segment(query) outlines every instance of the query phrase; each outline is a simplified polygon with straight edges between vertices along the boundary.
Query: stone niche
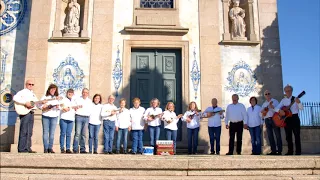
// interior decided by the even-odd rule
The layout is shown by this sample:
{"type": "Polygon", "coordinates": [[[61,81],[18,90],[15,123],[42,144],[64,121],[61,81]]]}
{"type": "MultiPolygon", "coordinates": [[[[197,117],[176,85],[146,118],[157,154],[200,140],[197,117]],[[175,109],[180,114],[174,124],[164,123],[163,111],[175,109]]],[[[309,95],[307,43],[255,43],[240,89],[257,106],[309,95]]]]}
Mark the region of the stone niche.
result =
{"type": "Polygon", "coordinates": [[[189,29],[181,27],[179,21],[179,0],[134,0],[134,17],[132,26],[127,26],[123,29],[129,33],[173,33],[182,34],[182,35],[187,33],[189,29]]]}
{"type": "Polygon", "coordinates": [[[52,35],[53,36],[49,39],[52,41],[89,41],[88,32],[88,18],[89,0],[76,0],[77,5],[76,7],[80,9],[79,22],[78,21],[79,28],[76,33],[71,33],[67,32],[66,27],[68,24],[69,3],[71,3],[75,0],[56,0],[56,9],[54,25],[54,29],[52,35]]]}
{"type": "Polygon", "coordinates": [[[256,45],[260,43],[259,38],[258,40],[257,34],[255,34],[254,20],[254,16],[257,16],[257,14],[254,14],[253,5],[254,1],[252,0],[239,0],[239,10],[240,8],[244,10],[245,16],[243,20],[245,24],[245,30],[244,37],[233,37],[233,26],[233,22],[230,17],[230,12],[234,7],[234,0],[220,0],[222,1],[223,9],[223,23],[224,27],[223,38],[222,43],[225,44],[246,45],[246,44],[251,45],[256,45]]]}

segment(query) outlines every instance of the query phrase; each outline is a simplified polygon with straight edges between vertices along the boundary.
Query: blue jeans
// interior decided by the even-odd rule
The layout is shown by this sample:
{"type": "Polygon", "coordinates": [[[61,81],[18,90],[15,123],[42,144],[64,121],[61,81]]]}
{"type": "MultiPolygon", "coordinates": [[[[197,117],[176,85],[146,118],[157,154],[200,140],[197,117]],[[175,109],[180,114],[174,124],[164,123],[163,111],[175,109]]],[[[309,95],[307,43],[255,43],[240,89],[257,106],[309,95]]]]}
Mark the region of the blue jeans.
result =
{"type": "Polygon", "coordinates": [[[50,117],[42,115],[42,119],[43,133],[43,140],[44,150],[52,149],[54,141],[54,136],[57,123],[57,117],[50,117]]]}
{"type": "Polygon", "coordinates": [[[19,135],[18,148],[18,152],[26,152],[31,151],[31,139],[33,131],[34,119],[34,114],[35,113],[31,112],[25,115],[21,115],[19,116],[20,120],[20,128],[19,135]]]}
{"type": "Polygon", "coordinates": [[[117,137],[116,150],[119,151],[120,151],[120,145],[121,139],[123,136],[123,151],[126,152],[127,150],[127,140],[128,132],[128,128],[123,129],[119,128],[118,130],[117,137]]]}
{"type": "Polygon", "coordinates": [[[211,149],[210,148],[211,153],[214,153],[215,152],[214,149],[214,141],[216,141],[216,151],[217,155],[220,151],[220,142],[221,130],[221,126],[217,127],[208,127],[208,130],[210,139],[210,143],[211,149]]]}
{"type": "Polygon", "coordinates": [[[270,144],[271,150],[273,152],[277,152],[281,153],[282,151],[282,141],[280,128],[276,126],[275,125],[272,119],[273,118],[268,118],[264,120],[266,121],[265,122],[267,130],[268,139],[270,144]],[[275,144],[274,133],[276,137],[276,142],[275,144]]]}
{"type": "Polygon", "coordinates": [[[92,145],[94,146],[93,151],[93,152],[97,152],[98,146],[98,139],[100,127],[100,123],[99,125],[94,125],[89,123],[89,152],[92,153],[92,145]]]}
{"type": "Polygon", "coordinates": [[[172,140],[173,141],[174,149],[174,154],[176,151],[176,144],[177,134],[177,130],[175,130],[165,129],[166,135],[166,139],[168,140],[172,140]]]}
{"type": "Polygon", "coordinates": [[[59,122],[60,128],[60,149],[63,150],[64,150],[64,143],[66,139],[66,149],[69,150],[70,150],[71,136],[72,131],[74,123],[74,121],[67,120],[61,119],[60,120],[60,124],[59,122]]]}
{"type": "Polygon", "coordinates": [[[88,127],[89,117],[85,116],[81,116],[77,115],[75,117],[75,132],[73,144],[73,151],[75,152],[79,152],[79,138],[80,140],[80,152],[85,152],[86,150],[85,144],[86,138],[86,134],[88,127]]]}
{"type": "Polygon", "coordinates": [[[104,152],[112,152],[113,143],[114,137],[115,126],[115,122],[113,121],[107,120],[103,120],[103,126],[104,142],[104,152]]]}
{"type": "Polygon", "coordinates": [[[252,153],[257,154],[261,154],[261,129],[260,124],[259,126],[253,127],[249,127],[250,136],[251,136],[252,149],[252,153]]]}
{"type": "Polygon", "coordinates": [[[194,128],[194,129],[187,128],[188,144],[188,154],[195,153],[193,154],[197,153],[198,140],[199,126],[198,128],[194,128]]]}
{"type": "Polygon", "coordinates": [[[155,147],[156,143],[157,139],[158,141],[160,137],[160,126],[148,126],[150,135],[150,146],[151,146],[155,147]]]}
{"type": "Polygon", "coordinates": [[[132,133],[132,152],[135,153],[143,153],[143,138],[144,130],[133,130],[131,131],[132,133]]]}

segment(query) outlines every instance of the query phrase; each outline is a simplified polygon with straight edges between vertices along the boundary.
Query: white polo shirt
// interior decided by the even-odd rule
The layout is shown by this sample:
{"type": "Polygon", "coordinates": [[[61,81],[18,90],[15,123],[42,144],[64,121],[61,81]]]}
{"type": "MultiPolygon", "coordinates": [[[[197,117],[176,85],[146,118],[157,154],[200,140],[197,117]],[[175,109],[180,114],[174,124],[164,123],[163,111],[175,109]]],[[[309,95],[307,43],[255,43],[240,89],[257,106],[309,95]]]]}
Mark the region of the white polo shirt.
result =
{"type": "Polygon", "coordinates": [[[75,106],[75,102],[74,98],[70,99],[69,100],[66,96],[62,101],[63,105],[63,109],[65,107],[69,107],[70,109],[69,111],[65,112],[64,113],[62,109],[61,108],[60,114],[60,118],[64,120],[74,121],[75,119],[75,109],[72,107],[75,106]]]}
{"type": "Polygon", "coordinates": [[[132,129],[133,130],[142,130],[144,129],[145,121],[143,118],[145,112],[145,108],[141,107],[137,108],[132,107],[130,110],[131,123],[132,129]]]}
{"type": "Polygon", "coordinates": [[[115,127],[116,126],[122,129],[125,129],[131,126],[131,122],[130,111],[126,108],[124,108],[122,112],[118,112],[117,114],[117,118],[115,123],[115,127]]]}
{"type": "Polygon", "coordinates": [[[149,122],[148,123],[149,126],[154,126],[152,127],[159,126],[161,125],[161,121],[159,117],[156,117],[153,121],[147,121],[147,117],[148,119],[148,116],[154,115],[158,115],[162,113],[162,109],[158,107],[154,108],[153,107],[149,107],[145,112],[144,117],[145,121],[149,122]]]}
{"type": "Polygon", "coordinates": [[[173,112],[171,112],[167,110],[165,110],[163,115],[162,118],[164,122],[164,128],[167,129],[174,130],[178,130],[177,124],[179,120],[176,115],[176,113],[172,111],[173,112]],[[166,119],[167,120],[171,120],[172,121],[171,123],[167,123],[166,119]]]}

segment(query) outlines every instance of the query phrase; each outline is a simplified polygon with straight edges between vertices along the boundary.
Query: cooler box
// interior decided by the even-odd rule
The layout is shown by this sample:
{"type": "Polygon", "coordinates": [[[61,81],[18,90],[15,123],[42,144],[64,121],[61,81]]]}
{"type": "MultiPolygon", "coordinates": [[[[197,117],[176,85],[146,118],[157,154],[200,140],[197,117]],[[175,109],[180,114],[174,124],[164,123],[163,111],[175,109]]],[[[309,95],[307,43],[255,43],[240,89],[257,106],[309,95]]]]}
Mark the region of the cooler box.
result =
{"type": "Polygon", "coordinates": [[[174,150],[173,152],[174,148],[173,141],[171,140],[162,141],[164,140],[159,140],[157,141],[156,142],[157,151],[156,154],[159,155],[174,155],[174,150]]]}

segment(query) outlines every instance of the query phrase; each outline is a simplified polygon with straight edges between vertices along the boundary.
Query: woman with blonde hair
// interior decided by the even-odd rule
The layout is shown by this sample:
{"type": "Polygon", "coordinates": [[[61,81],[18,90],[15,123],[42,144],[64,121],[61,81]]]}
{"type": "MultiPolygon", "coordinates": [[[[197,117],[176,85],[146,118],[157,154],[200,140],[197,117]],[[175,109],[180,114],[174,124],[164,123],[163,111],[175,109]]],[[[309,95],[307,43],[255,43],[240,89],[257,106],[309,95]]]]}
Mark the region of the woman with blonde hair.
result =
{"type": "Polygon", "coordinates": [[[183,117],[182,120],[187,122],[187,126],[188,144],[188,154],[197,154],[198,138],[200,124],[200,120],[202,117],[197,106],[196,102],[193,101],[189,103],[188,108],[183,117]]]}
{"type": "Polygon", "coordinates": [[[136,153],[142,154],[143,152],[143,138],[145,122],[143,118],[144,112],[145,112],[145,108],[141,107],[140,104],[141,103],[140,99],[136,97],[132,100],[133,104],[133,106],[130,110],[131,123],[132,143],[132,154],[138,154],[136,153]]]}
{"type": "Polygon", "coordinates": [[[175,112],[174,113],[175,107],[173,102],[168,102],[165,108],[165,110],[163,114],[162,119],[164,122],[164,127],[166,135],[166,139],[168,140],[172,140],[174,145],[174,154],[176,154],[176,147],[177,131],[178,129],[177,124],[181,117],[182,117],[182,113],[177,116],[175,112]]]}
{"type": "MultiPolygon", "coordinates": [[[[150,146],[151,146],[155,147],[156,141],[159,140],[160,135],[160,131],[161,121],[160,119],[162,114],[162,110],[163,109],[159,108],[160,104],[160,102],[157,98],[153,98],[150,102],[150,107],[145,111],[144,116],[145,121],[148,122],[148,128],[150,135],[150,146]]],[[[155,150],[154,152],[156,152],[155,150]]]]}
{"type": "Polygon", "coordinates": [[[120,106],[120,109],[118,113],[117,114],[117,118],[115,124],[115,129],[117,132],[116,150],[116,154],[120,154],[120,147],[121,139],[123,136],[123,154],[127,154],[127,141],[128,131],[132,130],[131,129],[131,125],[130,112],[126,107],[126,100],[123,98],[121,98],[119,102],[120,106]]]}

